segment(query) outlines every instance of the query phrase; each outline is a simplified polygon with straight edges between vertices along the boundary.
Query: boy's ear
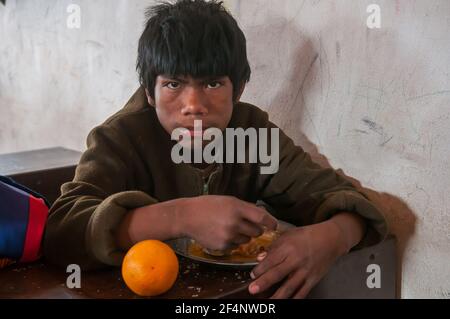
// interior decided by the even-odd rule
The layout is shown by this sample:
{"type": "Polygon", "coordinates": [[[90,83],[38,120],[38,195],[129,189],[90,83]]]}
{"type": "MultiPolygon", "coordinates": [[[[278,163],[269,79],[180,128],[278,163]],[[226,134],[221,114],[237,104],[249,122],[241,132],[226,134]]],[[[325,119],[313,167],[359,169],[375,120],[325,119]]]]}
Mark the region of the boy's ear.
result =
{"type": "Polygon", "coordinates": [[[149,104],[150,105],[154,107],[155,105],[154,100],[150,95],[148,89],[145,89],[145,93],[146,93],[147,100],[149,104]]]}

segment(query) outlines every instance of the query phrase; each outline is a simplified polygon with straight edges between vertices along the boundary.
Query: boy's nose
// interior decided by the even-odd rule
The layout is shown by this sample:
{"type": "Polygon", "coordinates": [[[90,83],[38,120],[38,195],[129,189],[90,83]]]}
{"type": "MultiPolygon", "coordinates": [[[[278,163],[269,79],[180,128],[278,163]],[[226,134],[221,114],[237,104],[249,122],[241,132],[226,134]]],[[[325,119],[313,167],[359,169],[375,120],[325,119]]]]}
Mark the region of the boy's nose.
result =
{"type": "Polygon", "coordinates": [[[182,100],[183,106],[181,111],[183,115],[206,115],[208,112],[203,94],[200,89],[194,88],[189,88],[184,92],[183,101],[182,100]]]}

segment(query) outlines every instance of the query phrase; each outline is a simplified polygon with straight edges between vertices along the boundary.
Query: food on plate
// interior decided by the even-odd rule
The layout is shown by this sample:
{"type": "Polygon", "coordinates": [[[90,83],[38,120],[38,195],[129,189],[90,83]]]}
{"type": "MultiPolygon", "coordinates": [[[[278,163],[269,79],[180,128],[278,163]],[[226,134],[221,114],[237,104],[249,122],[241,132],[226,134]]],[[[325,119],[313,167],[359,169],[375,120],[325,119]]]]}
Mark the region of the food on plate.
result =
{"type": "Polygon", "coordinates": [[[235,254],[247,257],[256,256],[260,253],[267,250],[272,243],[280,234],[276,231],[266,231],[260,236],[252,239],[247,243],[241,245],[230,253],[235,254]]]}
{"type": "Polygon", "coordinates": [[[202,246],[195,242],[192,243],[191,252],[192,254],[203,257],[226,258],[234,260],[245,259],[255,259],[258,254],[264,251],[267,251],[269,247],[275,239],[279,237],[280,233],[279,231],[266,230],[261,236],[252,239],[248,242],[239,246],[235,249],[225,250],[214,250],[208,249],[202,246]]]}

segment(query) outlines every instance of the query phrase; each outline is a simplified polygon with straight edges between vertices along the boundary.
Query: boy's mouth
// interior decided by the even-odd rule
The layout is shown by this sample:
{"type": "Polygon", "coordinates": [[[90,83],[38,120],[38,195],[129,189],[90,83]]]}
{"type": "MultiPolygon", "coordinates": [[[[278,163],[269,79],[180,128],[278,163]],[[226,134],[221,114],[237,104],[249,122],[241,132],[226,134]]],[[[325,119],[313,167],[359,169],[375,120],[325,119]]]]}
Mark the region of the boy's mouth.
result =
{"type": "Polygon", "coordinates": [[[192,137],[199,136],[203,136],[204,130],[200,130],[188,129],[189,135],[192,137]]]}
{"type": "Polygon", "coordinates": [[[186,130],[187,128],[186,135],[188,134],[192,137],[199,136],[203,136],[204,132],[211,126],[203,126],[203,125],[198,127],[190,126],[181,126],[184,127],[186,130]]]}

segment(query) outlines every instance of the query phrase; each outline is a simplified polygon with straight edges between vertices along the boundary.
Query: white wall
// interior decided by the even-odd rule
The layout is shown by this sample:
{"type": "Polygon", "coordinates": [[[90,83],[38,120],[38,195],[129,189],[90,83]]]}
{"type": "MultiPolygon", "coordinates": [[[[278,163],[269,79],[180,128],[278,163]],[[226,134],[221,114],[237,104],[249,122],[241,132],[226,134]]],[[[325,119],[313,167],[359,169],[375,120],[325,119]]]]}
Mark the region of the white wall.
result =
{"type": "MultiPolygon", "coordinates": [[[[402,275],[399,280],[402,298],[450,298],[450,195],[450,169],[448,163],[450,152],[450,42],[447,37],[450,30],[450,0],[395,0],[347,1],[289,0],[281,1],[259,0],[230,0],[226,2],[247,35],[249,56],[253,74],[242,100],[253,103],[270,112],[271,118],[319,161],[337,168],[360,181],[371,198],[385,209],[393,232],[398,236],[402,275]],[[380,4],[381,11],[381,29],[366,28],[366,6],[372,3],[380,4]]],[[[142,11],[151,1],[126,0],[72,1],[31,1],[7,0],[6,8],[0,5],[0,153],[60,145],[83,151],[86,136],[90,129],[120,108],[138,85],[134,68],[137,41],[144,21],[142,11]],[[81,29],[67,29],[66,24],[66,6],[73,2],[81,5],[81,29]]]]}
{"type": "Polygon", "coordinates": [[[143,10],[152,1],[126,0],[79,1],[59,0],[39,0],[33,1],[7,0],[6,7],[0,4],[0,152],[8,152],[60,145],[81,150],[85,148],[85,138],[90,129],[122,106],[138,85],[135,67],[137,40],[141,33],[144,21],[143,10]],[[69,29],[66,22],[70,14],[66,12],[68,5],[74,3],[79,4],[81,9],[81,29],[69,29]]]}

